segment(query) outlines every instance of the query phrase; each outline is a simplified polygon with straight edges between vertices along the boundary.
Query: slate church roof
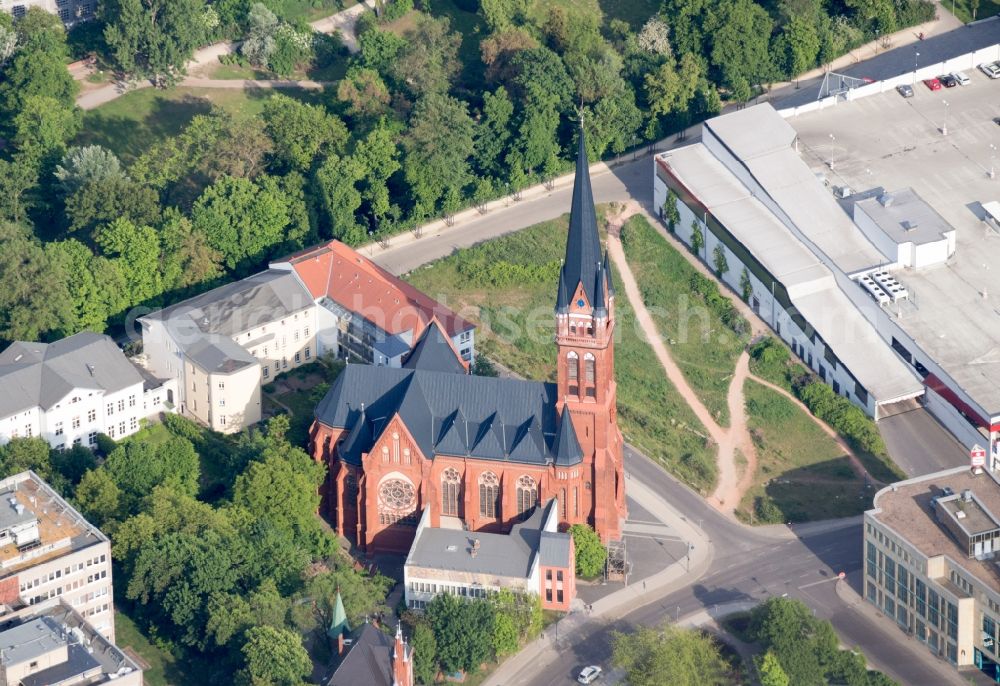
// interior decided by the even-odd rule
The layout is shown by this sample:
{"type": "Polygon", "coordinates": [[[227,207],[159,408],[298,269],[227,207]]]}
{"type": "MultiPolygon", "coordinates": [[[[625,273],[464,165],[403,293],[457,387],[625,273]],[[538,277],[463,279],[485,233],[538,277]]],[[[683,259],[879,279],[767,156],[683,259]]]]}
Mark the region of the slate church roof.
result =
{"type": "Polygon", "coordinates": [[[433,320],[426,328],[402,366],[407,369],[420,369],[448,373],[464,374],[468,371],[457,355],[455,350],[450,341],[442,331],[440,325],[437,320],[433,320]]]}
{"type": "Polygon", "coordinates": [[[315,416],[325,426],[350,429],[338,453],[348,463],[361,465],[361,455],[369,451],[392,418],[398,414],[425,456],[450,455],[542,465],[550,463],[568,465],[582,462],[582,451],[567,416],[561,423],[556,414],[557,385],[521,380],[484,377],[420,369],[398,369],[365,365],[348,365],[316,409],[315,416]]]}

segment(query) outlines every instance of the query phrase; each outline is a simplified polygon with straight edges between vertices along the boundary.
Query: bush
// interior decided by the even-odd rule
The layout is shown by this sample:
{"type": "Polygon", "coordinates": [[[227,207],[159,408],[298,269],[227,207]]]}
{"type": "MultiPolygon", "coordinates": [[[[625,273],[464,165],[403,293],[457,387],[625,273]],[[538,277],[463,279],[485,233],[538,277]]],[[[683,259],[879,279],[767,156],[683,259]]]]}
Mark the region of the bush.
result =
{"type": "Polygon", "coordinates": [[[498,377],[499,374],[495,366],[489,358],[482,354],[476,356],[475,361],[472,366],[471,373],[476,376],[493,377],[498,377]]]}
{"type": "Polygon", "coordinates": [[[820,381],[813,381],[799,390],[799,396],[813,414],[827,423],[846,438],[857,449],[876,455],[886,455],[887,451],[883,440],[874,422],[859,408],[846,399],[833,392],[832,388],[820,381]]]}
{"type": "Polygon", "coordinates": [[[389,0],[385,6],[381,19],[383,23],[391,22],[396,20],[413,10],[414,6],[413,0],[389,0]]]}
{"type": "Polygon", "coordinates": [[[569,528],[569,532],[572,536],[575,544],[576,570],[577,574],[585,578],[595,578],[603,573],[608,552],[592,528],[584,524],[574,524],[569,528]]]}

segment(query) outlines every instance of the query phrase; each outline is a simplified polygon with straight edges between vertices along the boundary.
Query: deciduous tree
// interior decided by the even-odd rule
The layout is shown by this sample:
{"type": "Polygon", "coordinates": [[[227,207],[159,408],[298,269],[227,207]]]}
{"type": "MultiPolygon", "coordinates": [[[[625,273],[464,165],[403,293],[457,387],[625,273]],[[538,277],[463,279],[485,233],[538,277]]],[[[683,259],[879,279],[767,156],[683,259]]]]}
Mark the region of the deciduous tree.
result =
{"type": "Polygon", "coordinates": [[[462,41],[460,33],[450,31],[450,23],[447,17],[435,17],[421,14],[416,26],[405,33],[405,43],[392,64],[393,72],[397,81],[405,86],[416,98],[434,93],[440,94],[448,91],[452,80],[462,67],[457,54],[462,41]]]}
{"type": "Polygon", "coordinates": [[[474,150],[474,124],[468,113],[466,103],[449,96],[435,93],[420,99],[414,111],[410,128],[404,143],[406,153],[405,176],[413,191],[415,199],[429,208],[433,207],[448,189],[462,187],[469,181],[469,160],[474,150]]]}
{"type": "Polygon", "coordinates": [[[302,643],[301,637],[287,629],[268,626],[256,626],[246,632],[247,639],[242,651],[246,664],[246,671],[252,684],[267,684],[275,686],[299,686],[312,670],[312,663],[302,643]]]}
{"type": "Polygon", "coordinates": [[[125,72],[150,77],[160,86],[175,83],[185,72],[185,66],[206,36],[204,17],[205,0],[105,0],[100,6],[101,15],[105,22],[105,39],[118,66],[125,72]]]}
{"type": "Polygon", "coordinates": [[[283,95],[278,95],[268,99],[264,107],[263,115],[268,133],[275,143],[275,152],[280,162],[289,169],[307,171],[318,156],[332,153],[341,154],[348,139],[348,132],[342,121],[319,106],[305,104],[283,95]]]}
{"type": "Polygon", "coordinates": [[[615,632],[613,636],[613,663],[624,671],[631,686],[658,686],[663,683],[664,675],[669,675],[670,684],[678,686],[723,686],[730,683],[726,673],[726,664],[717,645],[711,637],[694,630],[681,629],[667,623],[659,628],[642,627],[630,634],[615,632]]]}
{"type": "Polygon", "coordinates": [[[584,578],[593,578],[603,573],[607,555],[607,551],[592,528],[584,524],[574,524],[569,529],[569,533],[573,536],[576,559],[576,572],[584,578]]]}

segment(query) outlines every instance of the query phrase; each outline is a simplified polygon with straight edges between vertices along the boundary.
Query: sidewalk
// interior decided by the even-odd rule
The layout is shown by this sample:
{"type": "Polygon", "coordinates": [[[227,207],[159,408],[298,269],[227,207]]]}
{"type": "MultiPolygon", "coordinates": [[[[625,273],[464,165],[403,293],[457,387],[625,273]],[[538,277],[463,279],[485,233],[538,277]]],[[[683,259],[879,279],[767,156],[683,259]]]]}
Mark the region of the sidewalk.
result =
{"type": "Polygon", "coordinates": [[[483,686],[504,686],[515,682],[520,672],[526,668],[537,671],[541,665],[548,664],[559,652],[559,644],[572,643],[588,631],[602,627],[638,608],[652,602],[692,583],[707,571],[713,559],[712,545],[707,536],[670,505],[645,485],[627,475],[627,487],[632,498],[661,521],[676,531],[681,538],[695,544],[689,560],[690,572],[684,562],[677,562],[640,581],[625,587],[593,603],[589,614],[574,612],[544,632],[542,636],[502,663],[485,682],[483,686]]]}
{"type": "MultiPolygon", "coordinates": [[[[877,608],[863,599],[847,581],[837,581],[836,586],[836,594],[850,610],[862,616],[868,624],[884,636],[885,641],[894,643],[912,653],[914,661],[926,665],[931,674],[927,675],[936,684],[967,684],[959,672],[941,658],[935,658],[927,648],[914,638],[903,633],[891,617],[887,617],[877,608]]],[[[885,667],[875,664],[874,668],[886,671],[885,667]]],[[[860,646],[863,652],[865,646],[860,646]]]]}
{"type": "MultiPolygon", "coordinates": [[[[368,9],[374,9],[374,0],[365,0],[330,16],[314,21],[309,25],[316,31],[322,33],[339,32],[346,48],[353,53],[358,51],[359,47],[353,30],[359,16],[368,9]]],[[[113,83],[80,95],[77,99],[77,105],[84,110],[90,110],[112,101],[131,91],[153,86],[147,79],[133,84],[123,83],[113,83]]],[[[238,44],[233,42],[221,42],[198,49],[185,67],[189,71],[199,67],[217,63],[220,57],[234,52],[238,44]]],[[[321,85],[312,86],[310,82],[273,82],[261,81],[251,83],[249,87],[321,87],[321,85]]],[[[245,81],[233,80],[234,85],[218,86],[213,87],[243,88],[245,81]]],[[[182,85],[189,86],[196,85],[204,87],[204,83],[187,83],[198,79],[185,79],[182,85]]]]}

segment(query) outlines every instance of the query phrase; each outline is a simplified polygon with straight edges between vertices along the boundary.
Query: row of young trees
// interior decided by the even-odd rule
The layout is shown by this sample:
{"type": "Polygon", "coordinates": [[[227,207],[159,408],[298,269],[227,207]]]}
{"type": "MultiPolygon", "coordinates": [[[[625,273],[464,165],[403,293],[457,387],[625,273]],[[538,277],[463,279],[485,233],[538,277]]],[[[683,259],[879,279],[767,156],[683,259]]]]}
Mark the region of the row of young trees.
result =
{"type": "Polygon", "coordinates": [[[326,635],[338,590],[352,625],[381,611],[391,580],[357,572],[316,515],[324,469],[286,439],[288,420],[283,416],[271,419],[265,430],[252,430],[229,439],[171,414],[164,429],[143,431],[117,445],[102,435],[98,444],[106,456],[99,465],[89,450],[52,451],[42,438],[15,439],[0,449],[0,468],[6,475],[32,468],[71,501],[111,538],[116,580],[116,601],[164,648],[202,682],[299,686],[310,673],[313,665],[303,643],[304,636],[318,660],[329,659],[326,635]],[[211,467],[216,476],[205,475],[200,466],[211,467]]]}

